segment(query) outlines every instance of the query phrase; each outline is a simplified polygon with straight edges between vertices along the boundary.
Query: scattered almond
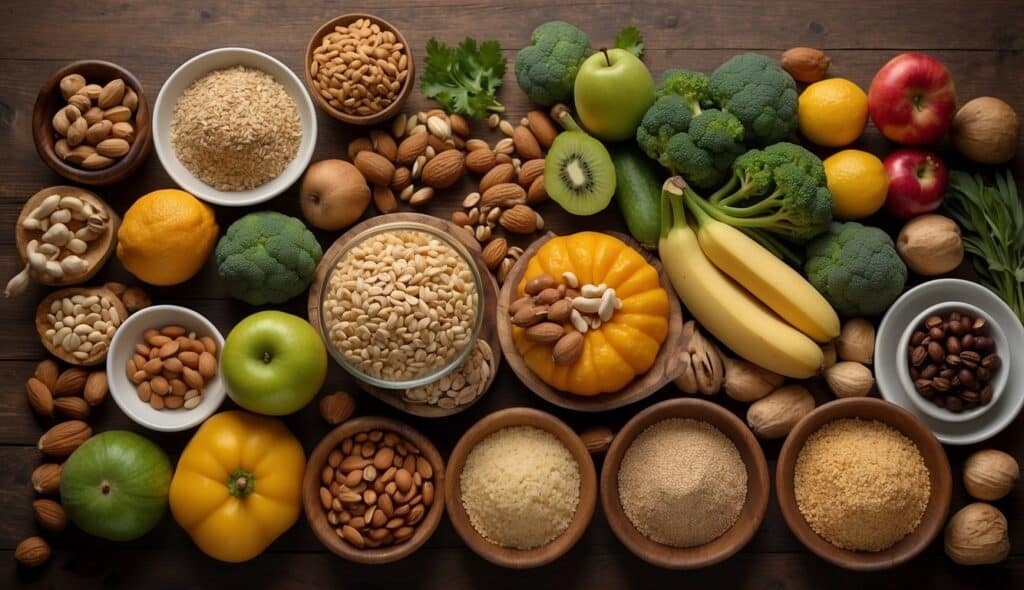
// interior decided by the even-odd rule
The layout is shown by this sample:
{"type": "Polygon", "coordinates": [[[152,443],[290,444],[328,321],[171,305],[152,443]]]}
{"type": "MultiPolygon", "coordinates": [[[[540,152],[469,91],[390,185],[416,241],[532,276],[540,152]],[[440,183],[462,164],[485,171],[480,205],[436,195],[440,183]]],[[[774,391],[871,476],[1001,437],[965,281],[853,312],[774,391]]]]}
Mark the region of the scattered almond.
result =
{"type": "Polygon", "coordinates": [[[548,193],[547,193],[543,175],[542,175],[534,179],[527,192],[526,204],[534,206],[545,202],[548,198],[548,193]]]}
{"type": "Polygon", "coordinates": [[[582,333],[575,331],[571,331],[563,336],[557,341],[552,349],[552,359],[555,364],[561,366],[569,366],[575,364],[581,355],[583,350],[584,342],[584,337],[582,333]]]}
{"type": "Polygon", "coordinates": [[[38,414],[48,416],[52,415],[54,410],[54,400],[49,388],[39,379],[35,377],[30,377],[26,383],[27,401],[32,410],[38,414]]]}
{"type": "Polygon", "coordinates": [[[83,420],[88,417],[90,410],[90,406],[83,398],[75,396],[67,396],[54,399],[54,408],[57,412],[74,419],[83,420]]]}
{"type": "Polygon", "coordinates": [[[538,159],[544,157],[538,141],[529,128],[522,126],[517,126],[514,131],[512,137],[516,153],[522,158],[527,160],[538,159]]]}
{"type": "Polygon", "coordinates": [[[463,138],[468,138],[469,136],[470,130],[468,122],[464,117],[458,114],[449,114],[449,121],[452,133],[463,138]]]}
{"type": "Polygon", "coordinates": [[[517,184],[511,183],[502,183],[491,186],[482,193],[481,202],[481,207],[499,207],[506,208],[526,202],[526,193],[524,189],[517,184]]]}
{"type": "Polygon", "coordinates": [[[59,397],[71,395],[77,395],[82,392],[89,374],[88,370],[78,367],[74,367],[66,370],[59,375],[51,392],[54,397],[59,397]]]}
{"type": "Polygon", "coordinates": [[[479,192],[483,193],[489,188],[497,184],[507,183],[512,182],[515,177],[515,170],[513,164],[508,163],[497,164],[486,173],[480,181],[479,188],[479,192]]]}
{"type": "Polygon", "coordinates": [[[105,371],[93,371],[88,377],[83,389],[83,399],[91,406],[98,406],[103,402],[108,392],[108,383],[107,376],[105,371]]]}
{"type": "Polygon", "coordinates": [[[423,183],[434,188],[447,188],[453,185],[461,179],[465,169],[464,162],[464,157],[461,151],[453,149],[439,153],[424,166],[421,178],[423,183]]]}
{"type": "Polygon", "coordinates": [[[372,151],[361,151],[355,157],[354,164],[356,167],[371,184],[383,186],[387,186],[390,182],[395,170],[394,165],[384,157],[372,151]]]}
{"type": "Polygon", "coordinates": [[[37,466],[33,471],[30,478],[34,491],[39,494],[51,495],[59,493],[60,479],[62,469],[62,465],[55,463],[44,463],[37,466]]]}
{"type": "Polygon", "coordinates": [[[37,536],[33,536],[25,539],[18,543],[15,549],[14,556],[15,560],[24,567],[37,567],[43,565],[51,557],[51,550],[49,544],[41,537],[37,536]]]}
{"type": "Polygon", "coordinates": [[[471,171],[477,174],[485,174],[493,168],[496,164],[495,154],[489,149],[478,149],[468,152],[465,161],[466,167],[471,171]]]}
{"type": "Polygon", "coordinates": [[[517,182],[524,188],[529,188],[535,179],[543,175],[545,167],[545,163],[543,158],[534,159],[528,160],[521,165],[518,173],[517,182]]]}
{"type": "Polygon", "coordinates": [[[580,437],[588,451],[592,454],[602,453],[606,452],[614,438],[614,434],[611,429],[605,426],[595,426],[586,429],[580,433],[580,437]]]}
{"type": "Polygon", "coordinates": [[[508,251],[508,242],[503,238],[497,238],[492,240],[484,247],[481,255],[484,262],[488,269],[494,271],[505,257],[508,251]]]}
{"type": "Polygon", "coordinates": [[[545,149],[549,148],[558,134],[558,130],[554,123],[544,111],[540,110],[533,110],[528,113],[527,118],[530,128],[540,145],[545,149]]]}
{"type": "Polygon", "coordinates": [[[373,145],[370,139],[366,137],[360,137],[353,140],[348,144],[347,151],[348,159],[354,161],[359,152],[366,151],[373,151],[373,145]]]}
{"type": "Polygon", "coordinates": [[[537,217],[535,213],[529,206],[518,204],[504,211],[499,218],[500,225],[507,231],[514,234],[531,234],[537,229],[537,217]]]}
{"type": "Polygon", "coordinates": [[[41,527],[52,532],[59,532],[65,530],[67,523],[67,516],[61,504],[53,500],[42,498],[33,501],[32,505],[35,518],[41,527]]]}
{"type": "Polygon", "coordinates": [[[369,134],[371,144],[376,152],[390,161],[395,161],[397,154],[397,145],[394,139],[388,132],[378,129],[372,129],[369,134]]]}
{"type": "MultiPolygon", "coordinates": [[[[384,214],[394,212],[398,210],[398,204],[391,187],[375,186],[373,190],[373,199],[375,206],[379,212],[384,214]]],[[[408,174],[408,169],[404,168],[399,170],[405,170],[408,174]]]]}
{"type": "Polygon", "coordinates": [[[324,396],[321,400],[319,405],[320,413],[324,420],[330,424],[335,425],[339,424],[349,419],[354,412],[356,405],[353,397],[346,392],[341,391],[324,396]]]}
{"type": "Polygon", "coordinates": [[[527,328],[524,333],[526,340],[537,343],[546,344],[550,344],[555,343],[561,339],[565,332],[564,325],[549,321],[543,321],[527,328]]]}
{"type": "Polygon", "coordinates": [[[66,457],[92,436],[92,429],[84,422],[80,420],[70,420],[55,425],[41,436],[38,442],[37,447],[43,454],[56,457],[66,457]]]}

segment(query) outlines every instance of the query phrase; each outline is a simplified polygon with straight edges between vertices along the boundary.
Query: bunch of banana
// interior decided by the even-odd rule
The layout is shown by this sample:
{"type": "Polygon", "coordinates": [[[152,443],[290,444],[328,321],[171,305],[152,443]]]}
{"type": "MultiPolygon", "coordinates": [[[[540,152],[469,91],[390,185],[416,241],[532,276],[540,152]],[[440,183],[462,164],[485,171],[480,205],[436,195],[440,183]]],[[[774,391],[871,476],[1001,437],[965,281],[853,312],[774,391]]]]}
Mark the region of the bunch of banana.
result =
{"type": "Polygon", "coordinates": [[[697,223],[696,232],[687,221],[687,199],[697,199],[680,176],[665,181],[662,192],[662,230],[658,248],[661,260],[679,297],[700,324],[736,354],[764,368],[792,378],[807,378],[817,373],[823,365],[823,352],[816,342],[827,342],[839,336],[840,326],[838,316],[825,299],[797,272],[741,231],[711,218],[695,203],[690,208],[697,223]]]}

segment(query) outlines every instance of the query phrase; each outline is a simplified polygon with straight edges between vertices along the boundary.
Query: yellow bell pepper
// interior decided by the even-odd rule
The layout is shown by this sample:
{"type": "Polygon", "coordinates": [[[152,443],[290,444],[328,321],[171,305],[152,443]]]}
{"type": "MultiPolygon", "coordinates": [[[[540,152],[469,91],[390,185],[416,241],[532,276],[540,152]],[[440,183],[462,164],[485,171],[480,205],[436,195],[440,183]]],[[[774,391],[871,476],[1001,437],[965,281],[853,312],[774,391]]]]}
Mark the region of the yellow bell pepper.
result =
{"type": "Polygon", "coordinates": [[[259,555],[280,535],[296,522],[302,505],[301,487],[305,464],[304,452],[299,442],[280,420],[239,411],[229,411],[212,416],[201,426],[182,453],[170,486],[170,508],[175,519],[203,552],[221,561],[242,562],[259,555]]]}

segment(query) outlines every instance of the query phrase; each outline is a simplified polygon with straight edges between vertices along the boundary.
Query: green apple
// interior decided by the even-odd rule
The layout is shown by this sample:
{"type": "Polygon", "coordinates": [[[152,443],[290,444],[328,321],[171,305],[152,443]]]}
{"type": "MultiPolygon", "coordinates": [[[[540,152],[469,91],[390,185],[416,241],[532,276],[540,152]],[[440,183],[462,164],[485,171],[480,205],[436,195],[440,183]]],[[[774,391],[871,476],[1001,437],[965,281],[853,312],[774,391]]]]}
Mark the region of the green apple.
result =
{"type": "Polygon", "coordinates": [[[624,49],[613,48],[596,52],[583,62],[575,79],[574,92],[576,110],[583,125],[591,134],[604,141],[620,141],[632,138],[644,115],[655,99],[655,85],[650,73],[642,61],[624,49]]]}
{"type": "Polygon", "coordinates": [[[301,409],[317,394],[325,379],[327,367],[327,354],[320,336],[308,322],[298,316],[278,311],[262,311],[249,316],[237,324],[228,335],[222,352],[221,369],[228,395],[239,405],[248,410],[269,415],[286,415],[301,409]]]}

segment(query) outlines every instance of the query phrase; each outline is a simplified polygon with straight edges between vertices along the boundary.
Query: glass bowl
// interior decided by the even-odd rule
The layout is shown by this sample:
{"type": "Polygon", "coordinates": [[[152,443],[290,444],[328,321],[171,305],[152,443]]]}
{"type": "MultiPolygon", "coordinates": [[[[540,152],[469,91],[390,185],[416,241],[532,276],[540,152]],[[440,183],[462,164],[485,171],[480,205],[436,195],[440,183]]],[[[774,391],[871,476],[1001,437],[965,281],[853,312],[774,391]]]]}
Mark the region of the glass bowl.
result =
{"type": "Polygon", "coordinates": [[[482,327],[484,312],[484,287],[479,268],[469,250],[453,236],[427,224],[409,221],[396,221],[364,229],[353,235],[341,250],[331,259],[325,259],[321,264],[328,264],[321,286],[318,305],[320,316],[321,336],[328,351],[338,364],[358,380],[369,385],[391,390],[403,390],[428,384],[438,380],[450,373],[464,362],[473,349],[482,327]],[[439,240],[455,252],[470,271],[476,295],[473,321],[466,344],[444,364],[433,368],[425,368],[423,373],[405,380],[392,380],[366,373],[348,359],[331,338],[331,327],[335,322],[329,312],[326,303],[331,294],[331,280],[338,264],[346,258],[356,246],[373,236],[401,230],[421,232],[439,240]]]}

